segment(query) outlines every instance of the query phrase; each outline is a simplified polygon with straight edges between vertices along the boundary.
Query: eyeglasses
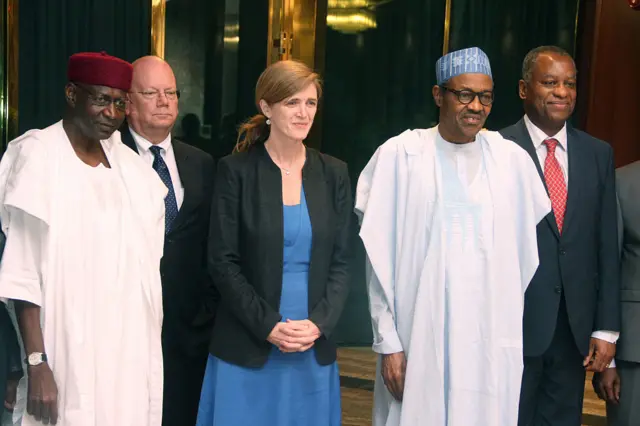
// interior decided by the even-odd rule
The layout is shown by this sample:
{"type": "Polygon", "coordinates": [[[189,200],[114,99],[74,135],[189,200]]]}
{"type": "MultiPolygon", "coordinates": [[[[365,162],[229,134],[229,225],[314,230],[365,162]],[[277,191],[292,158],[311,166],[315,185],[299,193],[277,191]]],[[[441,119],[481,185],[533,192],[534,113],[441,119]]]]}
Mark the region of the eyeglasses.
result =
{"type": "Polygon", "coordinates": [[[141,91],[131,92],[134,93],[141,94],[145,99],[150,100],[157,99],[162,92],[168,100],[175,100],[180,98],[180,90],[166,90],[162,91],[154,90],[149,90],[147,91],[141,91]]]}
{"type": "Polygon", "coordinates": [[[493,103],[494,99],[494,93],[491,91],[475,92],[467,89],[461,90],[457,90],[449,88],[445,86],[439,86],[443,89],[452,93],[456,95],[458,100],[462,104],[467,105],[473,102],[477,96],[481,104],[485,106],[489,106],[493,103]]]}
{"type": "Polygon", "coordinates": [[[123,112],[126,110],[127,99],[123,98],[115,98],[115,99],[110,96],[102,94],[96,94],[87,88],[80,84],[74,83],[75,86],[81,89],[86,93],[87,93],[93,105],[100,107],[107,107],[113,104],[118,111],[123,112]]]}

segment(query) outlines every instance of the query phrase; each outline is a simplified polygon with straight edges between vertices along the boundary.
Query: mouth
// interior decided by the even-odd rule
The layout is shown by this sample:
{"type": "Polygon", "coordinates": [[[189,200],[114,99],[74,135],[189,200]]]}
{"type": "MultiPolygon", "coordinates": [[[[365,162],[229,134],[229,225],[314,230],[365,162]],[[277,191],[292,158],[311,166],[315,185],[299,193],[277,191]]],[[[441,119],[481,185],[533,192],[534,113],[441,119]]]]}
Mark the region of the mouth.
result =
{"type": "Polygon", "coordinates": [[[108,132],[112,132],[116,129],[115,125],[110,124],[106,123],[97,123],[97,127],[102,131],[108,132]]]}
{"type": "Polygon", "coordinates": [[[550,103],[546,104],[555,109],[568,109],[570,106],[571,105],[567,102],[548,102],[550,103]]]}
{"type": "Polygon", "coordinates": [[[294,123],[293,125],[298,128],[304,128],[308,127],[308,123],[294,123]]]}
{"type": "Polygon", "coordinates": [[[475,126],[480,124],[482,120],[483,119],[479,116],[463,116],[462,119],[463,123],[470,126],[475,126]]]}

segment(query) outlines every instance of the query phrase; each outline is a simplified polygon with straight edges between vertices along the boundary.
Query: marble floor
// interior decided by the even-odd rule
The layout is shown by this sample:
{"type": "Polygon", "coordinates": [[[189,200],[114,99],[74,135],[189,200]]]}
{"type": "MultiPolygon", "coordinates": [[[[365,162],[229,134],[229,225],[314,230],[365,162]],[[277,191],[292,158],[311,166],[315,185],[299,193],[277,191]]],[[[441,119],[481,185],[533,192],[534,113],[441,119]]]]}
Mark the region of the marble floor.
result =
{"type": "MultiPolygon", "coordinates": [[[[375,356],[369,348],[340,348],[338,355],[338,361],[341,375],[343,419],[343,426],[371,426],[371,415],[373,392],[373,382],[375,375],[375,356]]],[[[604,403],[597,398],[591,386],[591,376],[588,375],[585,382],[585,392],[583,416],[583,426],[606,426],[605,411],[604,403]]]]}

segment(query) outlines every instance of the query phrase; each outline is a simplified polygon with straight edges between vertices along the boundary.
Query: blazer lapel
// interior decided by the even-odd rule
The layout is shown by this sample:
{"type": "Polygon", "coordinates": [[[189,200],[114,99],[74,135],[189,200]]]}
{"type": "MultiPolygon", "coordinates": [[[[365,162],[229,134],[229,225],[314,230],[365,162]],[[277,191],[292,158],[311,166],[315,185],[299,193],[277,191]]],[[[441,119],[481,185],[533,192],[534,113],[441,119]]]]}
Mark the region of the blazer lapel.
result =
{"type": "MultiPolygon", "coordinates": [[[[516,142],[529,153],[533,161],[546,190],[548,195],[549,194],[543,170],[536,152],[535,147],[527,129],[523,117],[516,125],[516,142]]],[[[545,218],[547,221],[555,236],[559,239],[560,235],[553,211],[551,211],[545,218]]]]}
{"type": "Polygon", "coordinates": [[[326,202],[327,198],[326,193],[326,185],[323,175],[320,171],[315,156],[311,155],[307,149],[307,163],[303,169],[303,187],[312,229],[312,237],[311,262],[318,255],[320,247],[317,243],[323,240],[319,236],[321,233],[326,232],[326,225],[325,221],[327,217],[326,208],[327,210],[326,202]]]}
{"type": "Polygon", "coordinates": [[[124,145],[128,146],[131,149],[137,154],[139,154],[138,150],[133,137],[131,133],[128,125],[126,121],[125,121],[123,125],[121,126],[120,131],[121,135],[121,139],[124,145]]]}
{"type": "Polygon", "coordinates": [[[579,177],[584,175],[583,166],[588,163],[584,150],[580,148],[578,139],[574,129],[567,125],[567,142],[568,164],[568,174],[569,172],[567,191],[567,202],[563,227],[563,233],[564,235],[571,224],[571,220],[574,215],[576,210],[579,207],[583,181],[579,177]]]}
{"type": "Polygon", "coordinates": [[[172,145],[181,182],[184,189],[184,197],[177,216],[172,225],[169,234],[179,231],[181,227],[185,225],[195,204],[197,204],[197,199],[196,195],[200,192],[202,183],[198,176],[199,170],[191,164],[190,158],[187,152],[179,141],[172,140],[172,145]]]}

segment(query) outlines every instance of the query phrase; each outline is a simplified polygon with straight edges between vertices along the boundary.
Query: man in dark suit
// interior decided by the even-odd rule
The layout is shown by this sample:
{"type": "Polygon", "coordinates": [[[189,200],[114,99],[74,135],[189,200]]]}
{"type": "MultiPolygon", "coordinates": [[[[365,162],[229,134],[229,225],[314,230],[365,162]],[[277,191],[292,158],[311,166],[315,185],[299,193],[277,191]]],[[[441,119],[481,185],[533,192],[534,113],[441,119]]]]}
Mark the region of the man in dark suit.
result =
{"type": "Polygon", "coordinates": [[[640,302],[640,251],[640,160],[618,169],[616,173],[617,190],[619,205],[619,237],[621,244],[621,283],[622,325],[623,332],[618,343],[615,366],[600,374],[594,376],[594,387],[599,397],[607,401],[607,418],[609,426],[633,426],[640,425],[640,406],[638,399],[638,391],[640,387],[640,302]]]}
{"type": "Polygon", "coordinates": [[[537,231],[540,265],[526,292],[523,324],[524,340],[524,368],[519,411],[519,426],[580,426],[584,389],[585,371],[603,371],[613,359],[620,328],[620,305],[615,184],[613,151],[609,145],[571,127],[567,122],[575,107],[576,93],[576,69],[574,61],[566,51],[554,46],[544,46],[532,50],[523,62],[523,77],[519,84],[519,94],[524,104],[525,116],[518,123],[501,131],[503,136],[516,142],[531,155],[550,196],[553,210],[538,226],[537,231]]]}
{"type": "Polygon", "coordinates": [[[143,57],[135,62],[127,115],[127,125],[122,130],[122,141],[135,151],[156,170],[170,192],[165,199],[166,215],[166,231],[164,253],[161,265],[164,317],[162,338],[164,366],[163,426],[195,425],[201,387],[208,355],[208,346],[217,299],[217,294],[209,277],[206,265],[211,203],[214,179],[214,161],[209,154],[172,138],[171,131],[177,118],[179,93],[173,72],[166,62],[156,57],[143,57]]]}

